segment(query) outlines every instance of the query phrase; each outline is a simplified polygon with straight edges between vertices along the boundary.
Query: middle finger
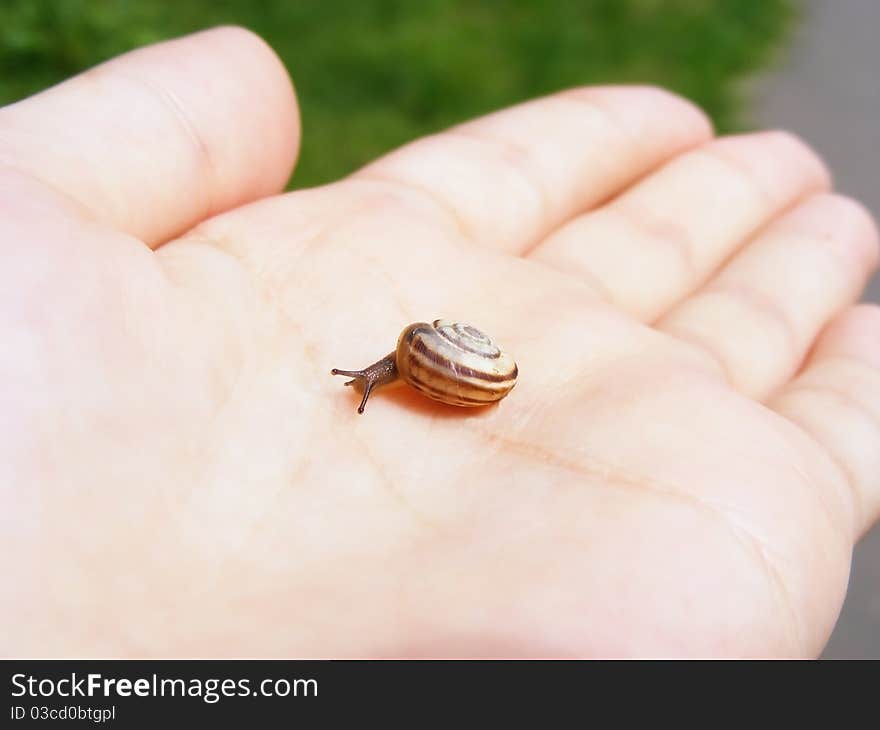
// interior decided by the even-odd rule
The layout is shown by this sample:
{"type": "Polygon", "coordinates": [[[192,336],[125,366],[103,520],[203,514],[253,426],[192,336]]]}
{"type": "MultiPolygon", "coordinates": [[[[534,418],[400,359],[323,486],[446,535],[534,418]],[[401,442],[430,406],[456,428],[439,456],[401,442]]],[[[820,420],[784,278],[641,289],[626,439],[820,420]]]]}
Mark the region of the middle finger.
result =
{"type": "Polygon", "coordinates": [[[612,303],[644,322],[652,322],[700,285],[758,229],[806,195],[829,187],[829,176],[822,162],[803,142],[785,132],[766,132],[720,139],[678,157],[604,207],[582,215],[555,231],[528,255],[563,270],[580,274],[589,282],[599,281],[612,303]]]}

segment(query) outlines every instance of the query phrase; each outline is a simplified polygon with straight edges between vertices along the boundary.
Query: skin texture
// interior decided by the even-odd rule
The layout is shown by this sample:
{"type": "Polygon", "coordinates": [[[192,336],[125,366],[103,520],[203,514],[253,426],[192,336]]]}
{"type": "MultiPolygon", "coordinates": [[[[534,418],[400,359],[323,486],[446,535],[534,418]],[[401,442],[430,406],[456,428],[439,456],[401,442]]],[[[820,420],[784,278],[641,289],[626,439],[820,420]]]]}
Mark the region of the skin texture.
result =
{"type": "Polygon", "coordinates": [[[853,304],[878,260],[877,231],[861,205],[829,192],[829,176],[814,152],[787,132],[768,132],[714,140],[706,118],[686,101],[654,88],[570,89],[417,141],[328,187],[281,194],[298,147],[298,113],[287,73],[263,42],[241,29],[224,28],[136,51],[0,112],[0,588],[3,655],[100,656],[816,656],[828,638],[845,594],[853,543],[874,523],[880,508],[880,310],[853,304]],[[402,385],[375,392],[365,416],[357,416],[358,394],[328,373],[332,366],[373,362],[392,349],[403,325],[441,317],[467,321],[489,333],[520,365],[518,387],[496,407],[463,410],[430,401],[402,385]]]}

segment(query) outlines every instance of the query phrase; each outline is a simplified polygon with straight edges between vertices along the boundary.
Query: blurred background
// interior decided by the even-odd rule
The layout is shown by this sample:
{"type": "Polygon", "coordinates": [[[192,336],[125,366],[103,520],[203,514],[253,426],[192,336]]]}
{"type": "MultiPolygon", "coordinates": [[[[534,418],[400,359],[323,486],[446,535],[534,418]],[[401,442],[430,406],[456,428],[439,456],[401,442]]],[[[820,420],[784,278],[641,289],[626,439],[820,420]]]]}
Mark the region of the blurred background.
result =
{"type": "Polygon", "coordinates": [[[241,23],[263,36],[284,60],[297,86],[303,118],[303,150],[293,184],[298,187],[329,181],[413,137],[509,104],[571,85],[613,81],[653,81],[680,91],[706,108],[724,130],[742,126],[746,117],[736,82],[765,67],[788,34],[794,12],[790,2],[781,0],[0,0],[0,103],[18,99],[133,47],[221,23],[241,23]]]}
{"type": "MultiPolygon", "coordinates": [[[[484,112],[572,85],[617,82],[656,83],[685,95],[707,110],[721,133],[765,126],[790,128],[807,138],[829,162],[840,190],[859,198],[880,214],[880,42],[880,2],[876,0],[491,0],[117,0],[0,0],[0,105],[15,101],[133,47],[223,23],[243,24],[263,36],[283,58],[297,86],[303,120],[303,149],[291,187],[304,187],[330,181],[403,142],[484,112]]],[[[858,547],[846,606],[825,655],[837,658],[880,658],[880,529],[876,529],[858,547]]],[[[875,278],[868,297],[880,302],[880,279],[875,278]]]]}

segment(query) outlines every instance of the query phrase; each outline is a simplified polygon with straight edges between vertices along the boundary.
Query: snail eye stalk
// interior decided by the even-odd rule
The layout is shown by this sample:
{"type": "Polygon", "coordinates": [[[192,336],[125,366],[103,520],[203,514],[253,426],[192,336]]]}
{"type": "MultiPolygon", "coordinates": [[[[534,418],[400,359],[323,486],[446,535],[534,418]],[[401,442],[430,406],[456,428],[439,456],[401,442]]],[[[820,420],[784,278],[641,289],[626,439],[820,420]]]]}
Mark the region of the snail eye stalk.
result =
{"type": "Polygon", "coordinates": [[[358,414],[363,414],[368,398],[374,389],[398,379],[398,373],[395,360],[395,353],[391,353],[381,360],[361,370],[344,370],[335,368],[331,370],[331,375],[340,375],[351,378],[345,385],[350,386],[360,385],[363,389],[363,397],[358,409],[358,414]]]}

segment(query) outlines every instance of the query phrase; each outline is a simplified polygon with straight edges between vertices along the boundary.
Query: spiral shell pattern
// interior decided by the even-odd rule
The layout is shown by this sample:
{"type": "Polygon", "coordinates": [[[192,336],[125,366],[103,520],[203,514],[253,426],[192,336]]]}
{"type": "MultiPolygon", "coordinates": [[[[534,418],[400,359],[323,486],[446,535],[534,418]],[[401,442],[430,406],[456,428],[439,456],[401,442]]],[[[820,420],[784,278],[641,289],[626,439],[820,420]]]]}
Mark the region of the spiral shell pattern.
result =
{"type": "Polygon", "coordinates": [[[517,364],[486,335],[472,325],[440,319],[430,324],[422,322],[410,325],[401,333],[396,350],[396,364],[401,377],[412,386],[428,397],[449,404],[463,406],[481,406],[500,400],[514,387],[518,373],[517,364]]]}

